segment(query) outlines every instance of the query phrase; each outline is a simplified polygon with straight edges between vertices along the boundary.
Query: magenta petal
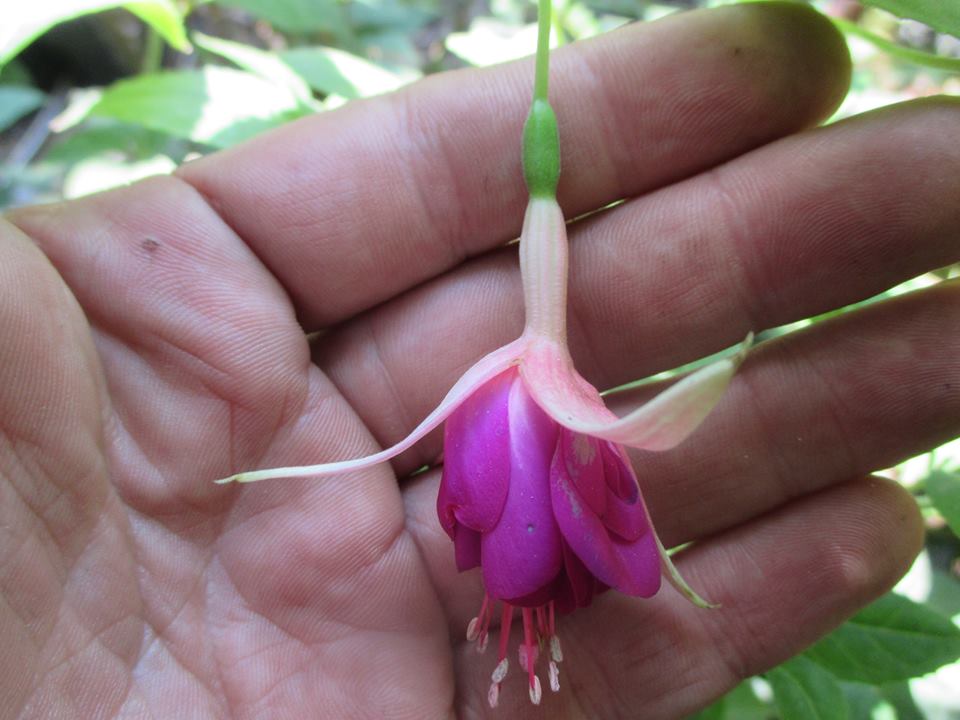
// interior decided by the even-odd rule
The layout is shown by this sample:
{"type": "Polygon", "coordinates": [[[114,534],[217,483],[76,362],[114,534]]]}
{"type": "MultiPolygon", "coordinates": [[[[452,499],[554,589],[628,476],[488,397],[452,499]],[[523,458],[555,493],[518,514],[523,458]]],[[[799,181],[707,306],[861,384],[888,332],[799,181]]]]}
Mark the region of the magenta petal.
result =
{"type": "Polygon", "coordinates": [[[613,540],[601,519],[591,511],[576,491],[575,486],[564,470],[564,465],[556,460],[552,463],[550,475],[552,504],[556,520],[564,539],[590,572],[600,581],[629,595],[648,597],[656,593],[660,584],[660,560],[653,532],[646,533],[633,542],[625,543],[613,540]]]}
{"type": "Polygon", "coordinates": [[[602,516],[606,506],[607,491],[605,477],[605,457],[601,450],[607,450],[606,445],[589,436],[575,433],[562,427],[557,449],[558,460],[563,463],[566,474],[573,482],[580,496],[594,513],[602,516]]]}
{"type": "Polygon", "coordinates": [[[449,535],[455,521],[478,531],[491,530],[498,522],[507,494],[510,469],[508,403],[511,387],[518,377],[517,369],[510,369],[488,381],[480,387],[452,413],[446,422],[444,444],[444,464],[438,500],[438,514],[449,535]]]}
{"type": "Polygon", "coordinates": [[[616,446],[606,444],[603,448],[604,464],[607,479],[605,490],[607,498],[606,511],[602,516],[603,524],[620,538],[626,541],[636,541],[644,534],[651,532],[650,522],[632,469],[627,463],[616,446]]]}
{"type": "Polygon", "coordinates": [[[564,542],[564,561],[566,577],[572,597],[573,607],[577,608],[589,606],[593,598],[596,580],[575,553],[564,542]]]}
{"type": "Polygon", "coordinates": [[[555,579],[562,566],[562,543],[551,506],[548,477],[557,437],[557,425],[532,401],[519,378],[510,393],[510,469],[508,494],[497,526],[482,536],[482,560],[484,584],[491,597],[505,600],[527,597],[555,579]]]}
{"type": "Polygon", "coordinates": [[[479,566],[481,562],[481,533],[459,524],[455,528],[454,534],[455,558],[458,570],[462,572],[479,566]]]}

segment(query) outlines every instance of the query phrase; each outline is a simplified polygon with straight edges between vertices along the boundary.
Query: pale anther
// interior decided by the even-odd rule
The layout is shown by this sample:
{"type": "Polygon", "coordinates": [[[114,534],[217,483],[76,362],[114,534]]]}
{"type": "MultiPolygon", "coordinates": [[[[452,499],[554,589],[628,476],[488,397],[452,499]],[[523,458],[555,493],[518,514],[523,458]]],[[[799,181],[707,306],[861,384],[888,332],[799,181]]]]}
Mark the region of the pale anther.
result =
{"type": "Polygon", "coordinates": [[[488,691],[488,703],[491,708],[496,708],[498,703],[500,688],[499,683],[492,683],[488,691]]]}
{"type": "Polygon", "coordinates": [[[493,683],[499,683],[503,681],[507,674],[509,667],[509,662],[507,658],[503,658],[498,664],[491,675],[491,679],[493,683]]]}
{"type": "Polygon", "coordinates": [[[554,692],[558,692],[560,688],[559,681],[559,670],[555,661],[550,661],[548,668],[549,682],[551,690],[554,692]]]}
{"type": "Polygon", "coordinates": [[[540,681],[538,676],[534,675],[533,678],[533,683],[529,689],[530,700],[535,705],[539,705],[542,698],[542,690],[540,681]]]}
{"type": "Polygon", "coordinates": [[[563,657],[562,649],[558,635],[552,635],[550,639],[550,649],[552,660],[558,663],[563,661],[563,657]]]}

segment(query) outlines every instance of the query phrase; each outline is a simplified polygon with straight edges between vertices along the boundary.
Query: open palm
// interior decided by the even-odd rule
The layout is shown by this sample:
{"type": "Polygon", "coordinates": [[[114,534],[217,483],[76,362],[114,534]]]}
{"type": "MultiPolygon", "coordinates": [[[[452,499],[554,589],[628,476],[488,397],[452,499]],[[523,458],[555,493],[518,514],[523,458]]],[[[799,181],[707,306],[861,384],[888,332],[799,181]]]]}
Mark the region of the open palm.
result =
{"type": "MultiPolygon", "coordinates": [[[[960,428],[957,288],[949,284],[866,309],[757,349],[704,429],[673,453],[634,456],[655,523],[668,545],[701,540],[678,559],[687,577],[722,609],[697,611],[669,589],[647,602],[605,593],[590,608],[562,620],[561,692],[532,709],[521,677],[507,678],[497,712],[484,705],[493,658],[477,654],[462,635],[483,594],[476,573],[456,575],[451,549],[434,516],[438,470],[408,476],[441,455],[438,436],[386,467],[334,477],[224,488],[211,481],[244,469],[357,457],[406,435],[474,359],[517,335],[523,323],[514,248],[525,203],[516,152],[533,67],[522,64],[435,77],[405,91],[309,119],[156,180],[71,203],[15,211],[0,228],[0,621],[6,646],[0,657],[1,717],[303,718],[566,717],[682,718],[735,684],[797,652],[895,582],[919,547],[919,521],[911,500],[899,488],[866,474],[953,436],[960,428]]],[[[606,387],[722,349],[746,334],[863,299],[917,273],[956,261],[959,108],[945,102],[915,103],[810,132],[843,95],[848,69],[841,42],[818,16],[798,6],[770,5],[701,12],[618,32],[556,54],[555,101],[564,141],[560,201],[571,218],[626,197],[625,203],[572,225],[572,351],[587,379],[606,387]]]]}

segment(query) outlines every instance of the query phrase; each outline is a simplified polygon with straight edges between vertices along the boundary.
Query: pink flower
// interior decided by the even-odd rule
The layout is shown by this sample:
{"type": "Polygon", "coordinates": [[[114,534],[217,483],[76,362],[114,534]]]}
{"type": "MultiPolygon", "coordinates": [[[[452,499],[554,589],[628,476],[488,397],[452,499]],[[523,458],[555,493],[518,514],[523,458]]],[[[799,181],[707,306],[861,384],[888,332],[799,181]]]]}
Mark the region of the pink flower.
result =
{"type": "Polygon", "coordinates": [[[556,614],[589,605],[596,594],[612,587],[628,595],[648,597],[658,592],[662,571],[690,601],[709,607],[680,577],[653,528],[635,476],[623,446],[659,451],[675,447],[692,432],[721,398],[744,353],[712,363],[675,383],[653,400],[620,419],[607,409],[598,392],[575,371],[566,344],[567,239],[563,214],[554,198],[534,195],[529,204],[519,245],[528,323],[520,338],[482,358],[462,376],[435,410],[404,441],[368,457],[319,465],[245,472],[220,482],[248,482],[267,478],[330,474],[372,466],[400,454],[446,420],[443,476],[437,502],[440,523],[453,540],[459,570],[481,567],[486,593],[481,610],[468,627],[468,637],[485,649],[496,602],[501,602],[499,660],[491,676],[490,703],[496,706],[500,685],[508,670],[507,645],[514,609],[519,607],[524,627],[519,662],[528,675],[531,701],[540,703],[541,687],[535,670],[541,642],[550,649],[549,686],[557,691],[562,653],[556,633],[556,614]]]}

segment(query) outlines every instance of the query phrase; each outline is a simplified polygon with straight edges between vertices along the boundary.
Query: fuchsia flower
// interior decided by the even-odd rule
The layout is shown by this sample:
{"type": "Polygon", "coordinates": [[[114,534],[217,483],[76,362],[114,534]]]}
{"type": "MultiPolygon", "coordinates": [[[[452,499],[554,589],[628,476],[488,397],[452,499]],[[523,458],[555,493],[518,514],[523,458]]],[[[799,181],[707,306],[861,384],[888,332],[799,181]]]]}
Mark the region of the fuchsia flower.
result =
{"type": "Polygon", "coordinates": [[[403,441],[369,457],[310,466],[269,469],[238,474],[219,482],[247,482],[278,477],[326,475],[373,466],[402,453],[446,420],[443,473],[437,503],[439,521],[453,541],[458,569],[481,568],[486,593],[479,614],[468,624],[467,637],[485,649],[497,601],[500,605],[499,660],[492,673],[488,700],[495,707],[508,666],[507,647],[515,608],[519,608],[524,630],[518,660],[527,674],[531,701],[539,704],[542,692],[536,669],[540,647],[549,648],[548,673],[550,689],[558,691],[562,651],[556,632],[556,615],[589,605],[596,594],[612,587],[631,596],[650,597],[658,591],[663,571],[677,589],[698,606],[709,607],[681,578],[653,528],[624,446],[660,452],[678,445],[700,424],[722,395],[746,351],[718,361],[683,378],[647,404],[620,419],[607,409],[598,392],[575,371],[566,343],[567,263],[568,252],[565,222],[555,194],[560,165],[556,119],[546,99],[550,1],[540,0],[540,25],[534,102],[524,130],[524,174],[531,196],[519,242],[527,325],[520,338],[482,358],[461,377],[434,411],[403,441]]]}
{"type": "Polygon", "coordinates": [[[372,466],[402,453],[446,420],[443,474],[437,502],[440,523],[454,541],[456,564],[461,571],[481,566],[486,593],[479,615],[469,624],[468,637],[485,649],[496,602],[502,603],[499,660],[493,672],[489,700],[496,705],[500,684],[508,670],[507,645],[514,608],[519,608],[524,627],[519,662],[528,675],[531,701],[540,702],[541,686],[535,670],[541,642],[551,650],[548,670],[551,689],[559,689],[558,665],[563,656],[556,633],[556,615],[589,605],[595,594],[612,587],[627,595],[650,597],[658,591],[664,570],[676,588],[699,606],[710,606],[681,579],[652,526],[624,445],[647,450],[666,450],[680,443],[697,427],[720,398],[743,357],[743,352],[695,371],[622,419],[605,407],[598,392],[575,371],[566,344],[567,237],[562,212],[553,198],[535,197],[529,203],[519,245],[528,321],[522,337],[484,357],[464,374],[439,405],[407,438],[379,453],[355,460],[241,473],[224,481],[248,482],[277,477],[325,475],[372,466]]]}

